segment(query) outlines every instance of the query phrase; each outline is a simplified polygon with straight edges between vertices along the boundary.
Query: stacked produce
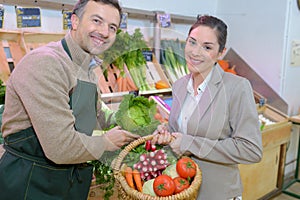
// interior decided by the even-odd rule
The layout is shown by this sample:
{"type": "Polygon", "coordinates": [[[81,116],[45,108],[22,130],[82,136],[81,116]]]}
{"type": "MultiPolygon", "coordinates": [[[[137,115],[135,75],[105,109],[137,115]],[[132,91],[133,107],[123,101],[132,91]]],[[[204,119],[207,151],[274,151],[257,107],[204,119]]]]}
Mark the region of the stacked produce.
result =
{"type": "Polygon", "coordinates": [[[236,66],[235,65],[231,66],[228,60],[218,60],[218,63],[225,72],[228,72],[233,74],[237,74],[237,72],[235,70],[236,66]]]}
{"type": "Polygon", "coordinates": [[[269,125],[275,124],[275,122],[267,118],[262,114],[259,114],[259,119],[260,129],[261,131],[264,130],[265,127],[269,125]]]}
{"type": "MultiPolygon", "coordinates": [[[[150,87],[146,80],[146,61],[142,52],[144,50],[150,50],[143,38],[143,34],[140,31],[140,29],[135,29],[134,33],[131,35],[127,32],[119,31],[117,35],[116,40],[110,49],[98,56],[103,60],[102,67],[107,67],[112,65],[120,70],[120,77],[125,77],[126,76],[125,69],[128,69],[132,79],[140,91],[155,89],[150,87]]],[[[104,76],[108,72],[104,68],[104,76]]],[[[126,85],[126,83],[121,82],[126,85]]],[[[122,82],[122,78],[120,78],[122,82]]]]}
{"type": "Polygon", "coordinates": [[[178,41],[180,40],[178,39],[174,40],[161,40],[161,63],[164,67],[172,82],[174,82],[181,77],[189,73],[186,64],[184,53],[185,42],[178,41]]]}

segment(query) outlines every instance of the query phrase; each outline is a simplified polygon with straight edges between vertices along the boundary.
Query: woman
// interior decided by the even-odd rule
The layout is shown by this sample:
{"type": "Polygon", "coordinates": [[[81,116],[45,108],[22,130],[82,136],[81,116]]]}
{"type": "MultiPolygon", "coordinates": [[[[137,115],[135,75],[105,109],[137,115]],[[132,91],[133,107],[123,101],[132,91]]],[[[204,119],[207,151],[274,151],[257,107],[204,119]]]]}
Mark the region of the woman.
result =
{"type": "Polygon", "coordinates": [[[161,126],[158,128],[158,132],[153,139],[153,143],[168,144],[177,155],[188,155],[192,157],[201,169],[203,178],[201,187],[199,191],[198,199],[208,200],[209,199],[219,200],[232,199],[241,199],[242,191],[242,185],[238,167],[238,164],[249,164],[259,162],[262,157],[262,140],[259,128],[257,112],[252,89],[249,81],[244,78],[228,73],[224,72],[217,62],[226,51],[225,47],[227,34],[227,27],[225,23],[216,17],[204,15],[198,18],[196,23],[190,28],[185,48],[185,57],[190,74],[183,77],[175,82],[172,87],[173,95],[173,100],[169,120],[168,128],[161,126]]]}

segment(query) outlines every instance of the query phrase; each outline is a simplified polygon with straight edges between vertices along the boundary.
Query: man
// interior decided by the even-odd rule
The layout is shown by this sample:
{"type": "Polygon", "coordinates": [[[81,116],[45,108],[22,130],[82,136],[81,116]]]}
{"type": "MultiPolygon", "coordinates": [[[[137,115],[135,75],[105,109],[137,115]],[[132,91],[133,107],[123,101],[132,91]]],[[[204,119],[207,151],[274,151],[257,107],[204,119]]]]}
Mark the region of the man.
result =
{"type": "Polygon", "coordinates": [[[101,110],[101,103],[97,103],[98,98],[94,75],[90,64],[96,56],[106,50],[113,44],[120,21],[121,9],[117,0],[79,0],[75,7],[71,17],[72,29],[61,41],[49,43],[48,45],[32,51],[23,58],[15,69],[7,83],[5,106],[2,129],[6,151],[0,161],[0,177],[1,199],[73,199],[87,199],[92,173],[92,167],[85,162],[100,158],[104,151],[113,151],[138,138],[138,136],[116,127],[101,136],[91,136],[94,129],[104,124],[108,126],[112,121],[107,119],[101,110]]]}

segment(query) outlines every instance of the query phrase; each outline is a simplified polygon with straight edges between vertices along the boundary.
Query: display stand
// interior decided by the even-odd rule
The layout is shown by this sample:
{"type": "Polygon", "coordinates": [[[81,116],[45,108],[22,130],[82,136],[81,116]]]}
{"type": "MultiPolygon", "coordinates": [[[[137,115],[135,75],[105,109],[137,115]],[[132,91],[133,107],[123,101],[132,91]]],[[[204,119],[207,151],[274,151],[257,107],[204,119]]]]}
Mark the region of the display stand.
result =
{"type": "MultiPolygon", "coordinates": [[[[298,199],[300,199],[300,191],[299,193],[295,193],[287,190],[296,183],[300,183],[300,180],[298,176],[299,174],[300,155],[300,131],[297,133],[299,133],[298,150],[296,163],[296,167],[294,176],[292,180],[285,186],[284,187],[282,192],[285,194],[289,195],[298,199]]],[[[290,120],[293,124],[300,127],[300,115],[292,117],[291,116],[290,120]]]]}

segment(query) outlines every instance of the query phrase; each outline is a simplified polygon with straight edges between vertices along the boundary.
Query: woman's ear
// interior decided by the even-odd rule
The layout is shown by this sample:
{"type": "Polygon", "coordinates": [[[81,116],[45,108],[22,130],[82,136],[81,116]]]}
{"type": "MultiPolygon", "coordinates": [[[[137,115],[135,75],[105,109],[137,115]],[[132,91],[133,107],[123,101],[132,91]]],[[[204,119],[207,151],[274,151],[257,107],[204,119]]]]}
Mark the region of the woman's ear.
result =
{"type": "Polygon", "coordinates": [[[220,53],[219,51],[219,57],[218,55],[219,58],[223,57],[227,49],[225,47],[220,53]]]}
{"type": "Polygon", "coordinates": [[[71,19],[72,26],[72,30],[77,30],[77,29],[79,22],[79,18],[76,14],[72,14],[71,19]]]}

